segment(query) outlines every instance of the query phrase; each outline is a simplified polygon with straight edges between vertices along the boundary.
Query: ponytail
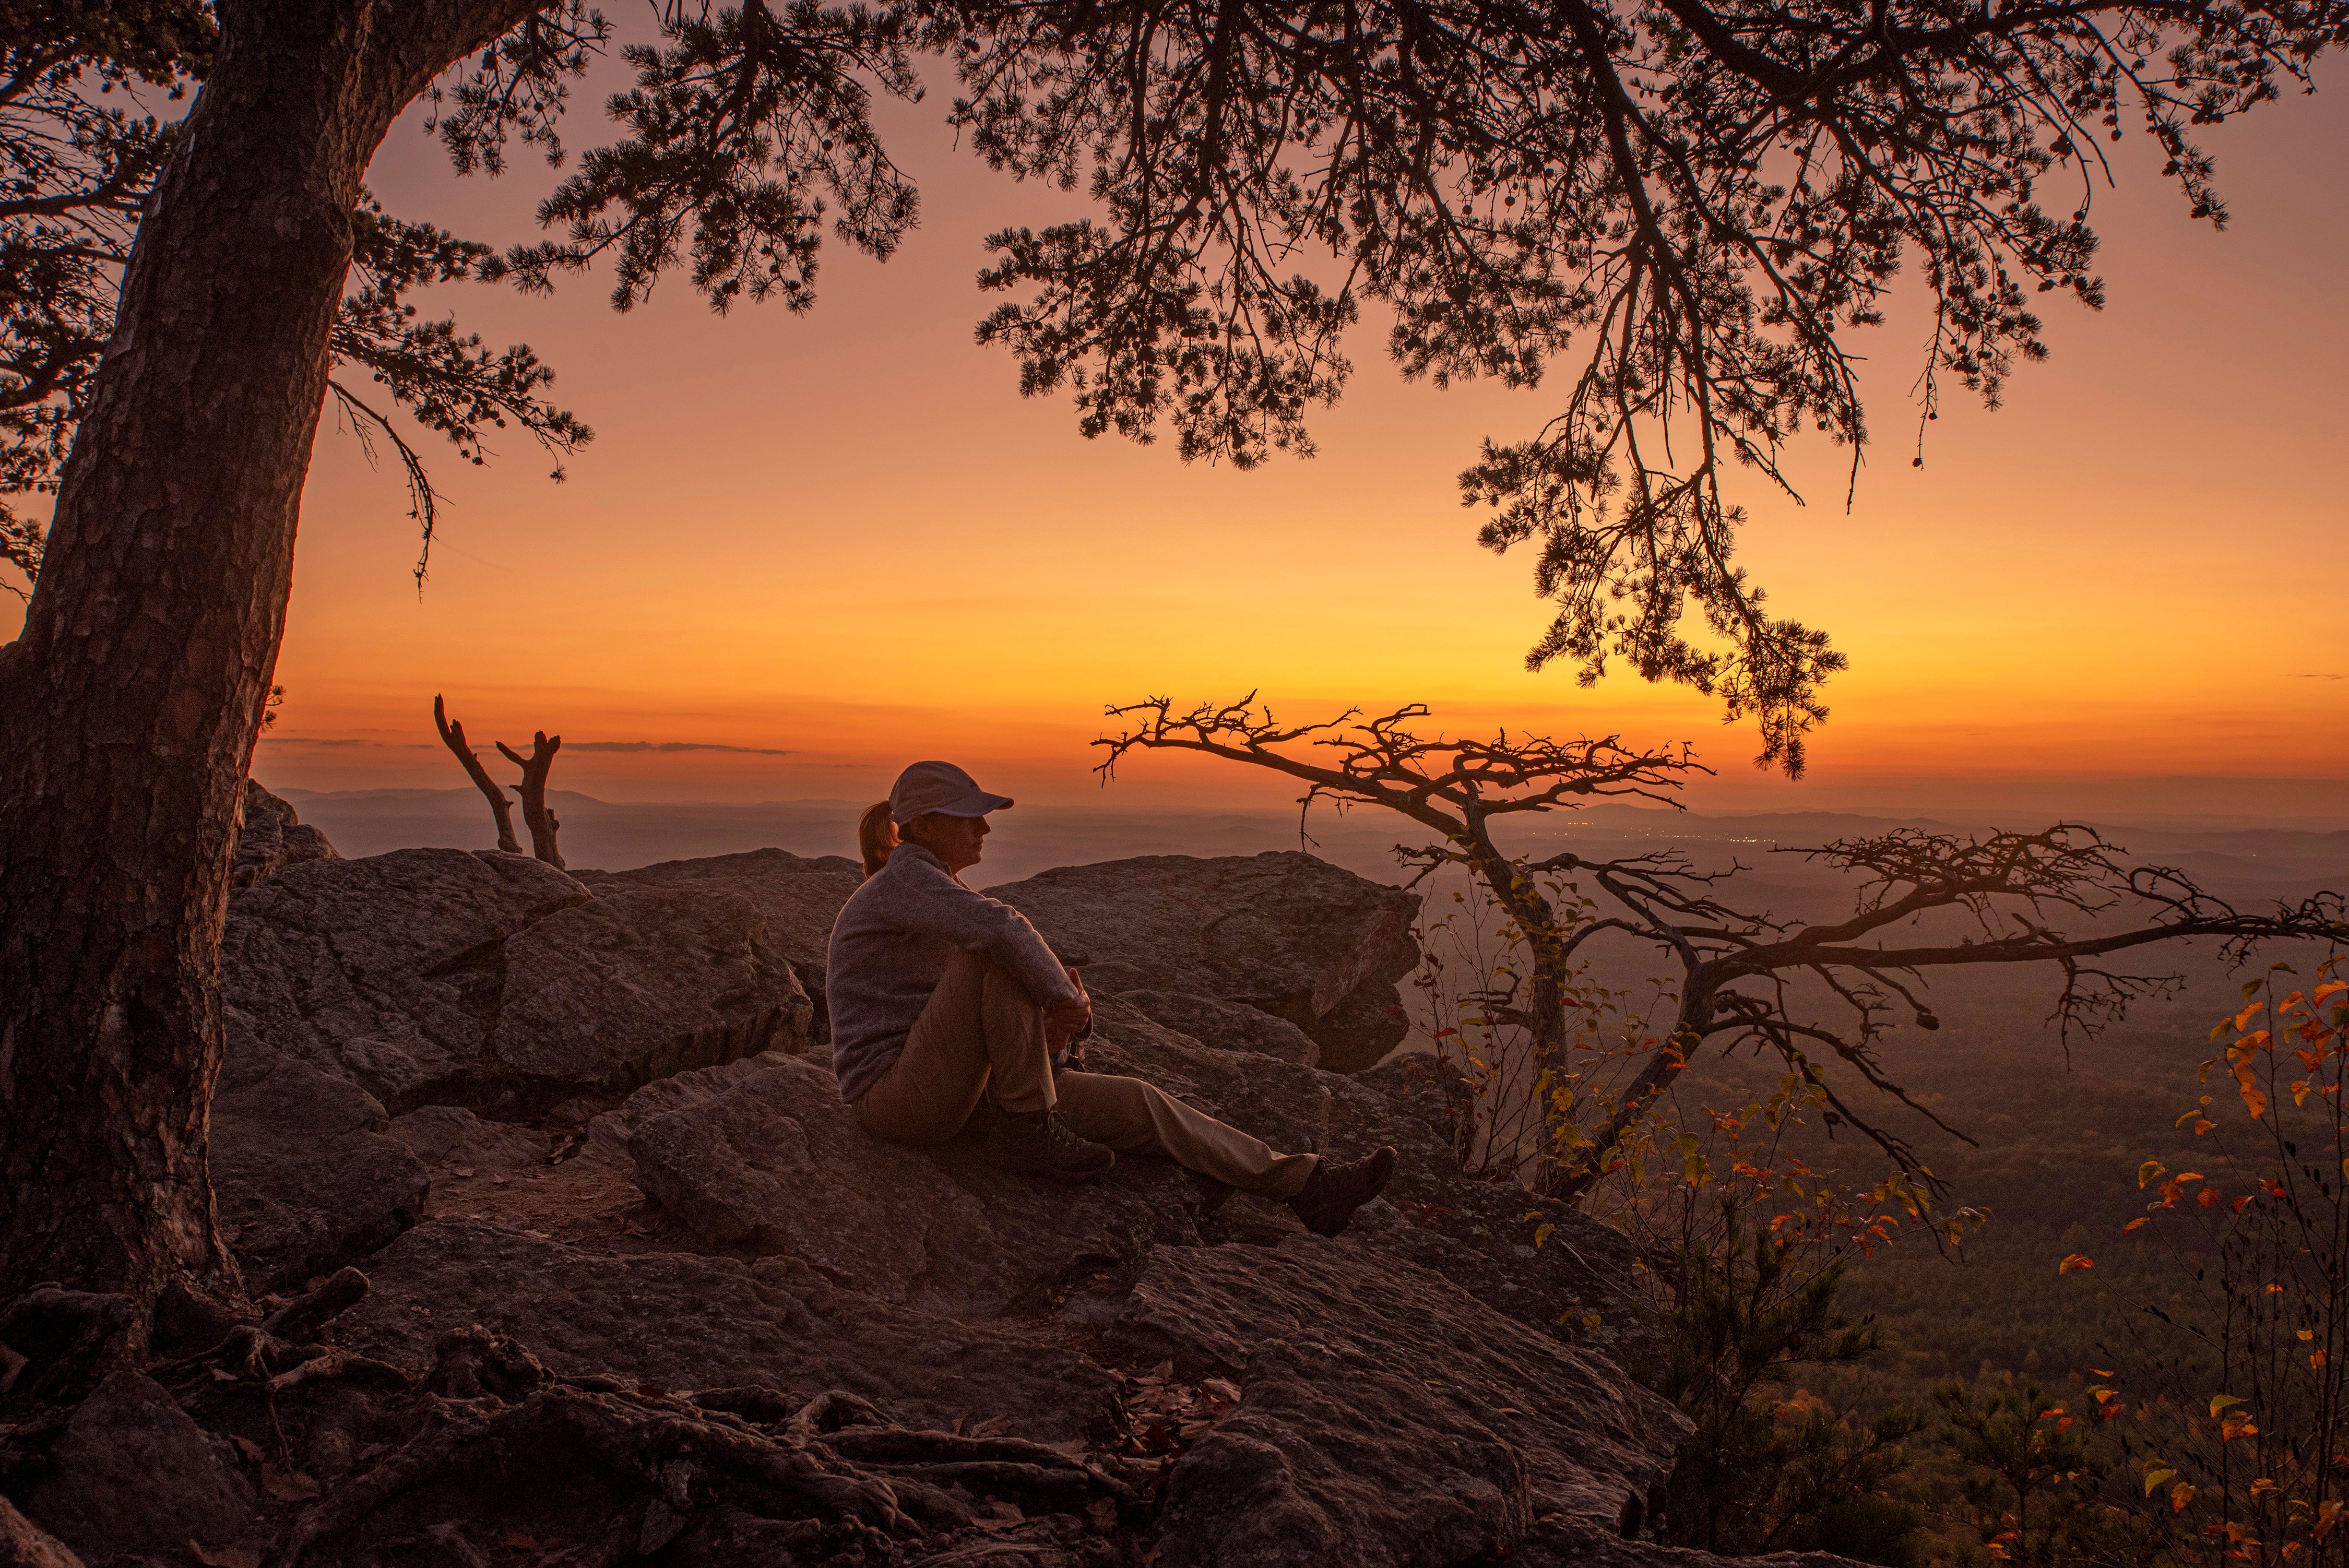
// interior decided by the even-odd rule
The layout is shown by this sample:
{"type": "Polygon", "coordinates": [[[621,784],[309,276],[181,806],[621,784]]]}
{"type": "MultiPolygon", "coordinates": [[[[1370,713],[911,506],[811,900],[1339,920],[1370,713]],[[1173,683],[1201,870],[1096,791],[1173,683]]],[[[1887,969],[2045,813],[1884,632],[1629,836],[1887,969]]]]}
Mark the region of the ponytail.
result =
{"type": "Polygon", "coordinates": [[[881,870],[900,841],[890,813],[890,803],[885,799],[865,810],[857,822],[857,841],[863,861],[864,876],[869,879],[881,870]]]}

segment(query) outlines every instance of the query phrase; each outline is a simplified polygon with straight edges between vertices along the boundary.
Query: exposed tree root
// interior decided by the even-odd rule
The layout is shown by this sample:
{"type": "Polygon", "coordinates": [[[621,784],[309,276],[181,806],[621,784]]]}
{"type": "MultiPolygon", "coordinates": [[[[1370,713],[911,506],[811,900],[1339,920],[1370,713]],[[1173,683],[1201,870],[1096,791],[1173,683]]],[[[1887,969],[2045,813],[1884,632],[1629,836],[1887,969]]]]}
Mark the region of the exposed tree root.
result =
{"type": "Polygon", "coordinates": [[[321,1286],[287,1303],[262,1319],[261,1329],[282,1339],[301,1340],[312,1336],[327,1322],[363,1299],[370,1288],[367,1276],[355,1267],[347,1266],[336,1272],[321,1286]]]}
{"type": "MultiPolygon", "coordinates": [[[[621,1524],[592,1558],[620,1559],[658,1552],[705,1511],[724,1506],[761,1517],[820,1521],[826,1534],[885,1560],[896,1554],[893,1545],[972,1526],[971,1493],[1025,1501],[1050,1512],[1081,1513],[1104,1500],[1122,1511],[1145,1505],[1133,1487],[1057,1449],[1016,1439],[968,1437],[892,1426],[871,1402],[841,1390],[819,1395],[791,1411],[781,1391],[761,1387],[716,1390],[692,1400],[639,1393],[608,1378],[557,1379],[514,1341],[476,1327],[446,1336],[424,1389],[426,1429],[366,1472],[336,1487],[298,1517],[280,1549],[275,1568],[295,1568],[316,1545],[360,1527],[371,1515],[430,1485],[479,1489],[516,1470],[583,1460],[646,1499],[636,1525],[621,1524]]],[[[331,1351],[273,1377],[272,1389],[333,1374],[331,1351]]]]}

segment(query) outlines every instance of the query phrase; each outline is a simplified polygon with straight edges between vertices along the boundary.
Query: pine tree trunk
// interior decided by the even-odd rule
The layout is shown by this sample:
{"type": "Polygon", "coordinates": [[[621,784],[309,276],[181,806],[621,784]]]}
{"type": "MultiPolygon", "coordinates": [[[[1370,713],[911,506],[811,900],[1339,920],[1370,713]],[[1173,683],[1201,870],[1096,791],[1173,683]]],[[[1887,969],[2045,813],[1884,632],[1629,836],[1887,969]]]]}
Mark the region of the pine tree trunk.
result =
{"type": "Polygon", "coordinates": [[[328,336],[351,253],[351,217],[366,166],[397,111],[445,64],[504,28],[527,4],[442,0],[377,7],[365,0],[227,0],[219,55],[142,223],[91,406],[65,467],[45,563],[19,641],[0,650],[0,1301],[44,1279],[153,1302],[167,1288],[234,1300],[242,1287],[215,1225],[207,1168],[208,1106],[222,1053],[217,963],[233,820],[285,625],[298,504],[326,386],[328,336]]]}

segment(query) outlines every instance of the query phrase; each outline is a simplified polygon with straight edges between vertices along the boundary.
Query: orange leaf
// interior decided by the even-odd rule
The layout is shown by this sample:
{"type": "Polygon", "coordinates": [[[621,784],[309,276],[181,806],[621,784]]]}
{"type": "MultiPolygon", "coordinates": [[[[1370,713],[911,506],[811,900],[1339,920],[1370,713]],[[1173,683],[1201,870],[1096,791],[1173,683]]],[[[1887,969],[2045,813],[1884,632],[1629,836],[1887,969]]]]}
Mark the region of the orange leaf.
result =
{"type": "Polygon", "coordinates": [[[2093,1260],[2082,1254],[2070,1253],[2059,1262],[2059,1275],[2081,1269],[2089,1269],[2095,1266],[2093,1260]]]}

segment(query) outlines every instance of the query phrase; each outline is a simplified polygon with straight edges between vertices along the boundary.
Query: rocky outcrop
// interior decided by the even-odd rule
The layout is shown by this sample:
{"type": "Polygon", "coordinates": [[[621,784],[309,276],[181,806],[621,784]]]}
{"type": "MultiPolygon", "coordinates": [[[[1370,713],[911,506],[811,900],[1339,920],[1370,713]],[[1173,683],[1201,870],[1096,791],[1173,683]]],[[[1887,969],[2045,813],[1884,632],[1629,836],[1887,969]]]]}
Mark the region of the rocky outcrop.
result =
{"type": "Polygon", "coordinates": [[[1546,1513],[1612,1523],[1664,1477],[1686,1419],[1666,1401],[1628,1382],[1611,1364],[1495,1314],[1439,1276],[1351,1245],[1303,1236],[1274,1249],[1164,1249],[1154,1254],[1110,1334],[1111,1344],[1141,1358],[1170,1357],[1179,1377],[1225,1376],[1242,1390],[1237,1408],[1180,1459],[1170,1476],[1157,1549],[1169,1568],[1268,1568],[1307,1562],[1341,1568],[1483,1563],[1505,1554],[1546,1513]]]}
{"type": "Polygon", "coordinates": [[[29,1522],[87,1557],[344,1564],[594,1560],[717,1568],[827,1561],[1185,1568],[1461,1568],[1489,1562],[1705,1568],[1714,1560],[1620,1539],[1620,1523],[1668,1468],[1684,1421],[1607,1358],[1634,1333],[1620,1238],[1562,1206],[1464,1176],[1454,1144],[1463,1086],[1423,1057],[1350,1075],[1326,1068],[1387,1050],[1374,1010],[1392,1005],[1416,901],[1299,855],[1139,861],[1048,874],[1004,891],[1087,969],[1099,1000],[1088,1068],[1140,1076],[1287,1150],[1399,1149],[1398,1177],[1338,1243],[1308,1236],[1280,1203],[1220,1192],[1167,1163],[1136,1156],[1080,1189],[1007,1177],[984,1159],[985,1116],[944,1148],[904,1149],[863,1135],[809,1034],[822,944],[854,866],[771,852],[574,878],[518,856],[413,851],[285,863],[233,895],[223,967],[231,1040],[212,1124],[222,1222],[273,1322],[143,1378],[119,1374],[70,1416],[0,1431],[0,1476],[29,1522]]]}
{"type": "Polygon", "coordinates": [[[283,867],[310,860],[340,858],[331,843],[317,828],[301,823],[294,807],[249,778],[244,783],[231,870],[231,887],[244,888],[266,880],[283,867]]]}
{"type": "Polygon", "coordinates": [[[1057,950],[1086,959],[1087,984],[1096,991],[1173,993],[1240,1004],[1288,1022],[1316,1041],[1320,1065],[1345,1072],[1371,1066],[1402,1038],[1407,1027],[1393,985],[1419,961],[1410,927],[1421,903],[1416,895],[1368,881],[1300,851],[1270,851],[1252,857],[1145,857],[1057,870],[988,891],[1023,911],[1057,950]]]}

